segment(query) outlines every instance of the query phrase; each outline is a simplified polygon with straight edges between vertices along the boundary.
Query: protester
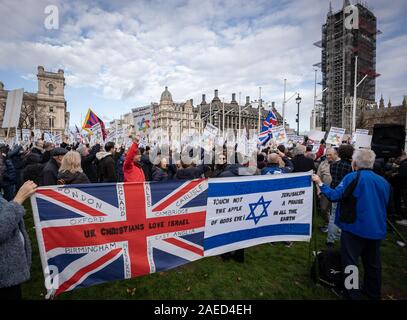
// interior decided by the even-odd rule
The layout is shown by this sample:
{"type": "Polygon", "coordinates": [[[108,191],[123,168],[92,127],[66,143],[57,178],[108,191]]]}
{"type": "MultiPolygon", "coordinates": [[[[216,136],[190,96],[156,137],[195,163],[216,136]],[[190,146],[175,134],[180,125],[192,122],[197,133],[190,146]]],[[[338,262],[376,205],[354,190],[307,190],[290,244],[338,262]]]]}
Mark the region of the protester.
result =
{"type": "MultiPolygon", "coordinates": [[[[27,181],[21,187],[12,201],[8,202],[0,195],[0,300],[17,300],[22,299],[21,284],[30,279],[31,255],[31,248],[30,239],[25,229],[23,218],[25,214],[25,209],[21,204],[35,192],[37,185],[31,181],[27,181]]],[[[0,183],[3,176],[0,171],[0,183]]]]}
{"type": "Polygon", "coordinates": [[[80,154],[81,158],[81,166],[84,172],[91,183],[95,183],[98,182],[97,171],[97,170],[96,166],[94,162],[96,158],[96,154],[99,152],[101,147],[100,144],[96,144],[96,145],[92,147],[91,151],[89,151],[89,149],[86,145],[82,144],[75,150],[80,154]]]}
{"type": "MultiPolygon", "coordinates": [[[[330,164],[330,171],[332,179],[331,188],[336,188],[345,176],[352,171],[352,157],[354,149],[351,145],[343,144],[339,147],[338,152],[339,160],[335,161],[330,164]]],[[[339,241],[341,231],[335,223],[335,215],[337,211],[337,202],[332,203],[329,221],[328,226],[328,231],[326,243],[327,247],[332,247],[337,239],[339,241]]]]}
{"type": "Polygon", "coordinates": [[[396,215],[403,218],[395,222],[400,225],[407,226],[407,214],[402,215],[401,204],[402,198],[404,195],[404,204],[407,205],[407,156],[405,151],[398,160],[398,167],[396,172],[390,177],[390,181],[393,188],[394,206],[396,215]]]}
{"type": "Polygon", "coordinates": [[[175,179],[180,180],[191,180],[199,178],[203,178],[205,174],[205,172],[209,170],[209,167],[205,165],[195,165],[192,161],[190,164],[184,163],[186,162],[180,161],[180,166],[177,170],[176,174],[175,175],[175,179]]]}
{"type": "Polygon", "coordinates": [[[138,142],[139,142],[138,138],[135,138],[132,145],[128,151],[123,165],[124,181],[127,182],[145,182],[145,177],[141,162],[140,163],[141,157],[141,153],[138,147],[138,142]]]}
{"type": "MultiPolygon", "coordinates": [[[[50,159],[52,155],[52,150],[56,149],[55,148],[55,144],[54,144],[50,142],[45,142],[44,145],[44,153],[43,151],[41,162],[43,163],[47,163],[50,159]]],[[[61,148],[65,149],[65,148],[61,146],[61,148]]]]}
{"type": "Polygon", "coordinates": [[[268,155],[268,157],[267,166],[261,170],[261,175],[272,174],[289,173],[293,171],[294,167],[293,168],[293,164],[291,161],[282,151],[278,150],[277,149],[277,153],[272,153],[268,155]],[[283,160],[284,166],[280,166],[280,165],[283,160]]]}
{"type": "Polygon", "coordinates": [[[35,143],[31,150],[27,155],[25,161],[25,165],[27,166],[33,164],[40,163],[44,162],[42,160],[44,151],[43,146],[44,148],[44,142],[42,139],[38,139],[35,143]]]}
{"type": "Polygon", "coordinates": [[[152,179],[153,164],[150,160],[150,147],[148,146],[147,145],[143,153],[142,154],[140,161],[146,180],[147,181],[151,181],[152,179]]]}
{"type": "Polygon", "coordinates": [[[324,156],[326,148],[326,143],[324,139],[323,138],[320,142],[320,145],[315,155],[315,161],[319,160],[322,156],[324,156]]]}
{"type": "Polygon", "coordinates": [[[100,151],[96,153],[97,165],[97,170],[98,182],[102,183],[117,182],[118,178],[116,170],[116,164],[113,158],[115,151],[115,146],[114,142],[107,142],[105,145],[105,151],[100,151]]]}
{"type": "Polygon", "coordinates": [[[12,163],[16,172],[15,187],[16,190],[20,188],[22,184],[22,172],[25,166],[23,159],[24,152],[25,152],[23,147],[22,146],[17,144],[8,152],[7,157],[12,163]]]}
{"type": "Polygon", "coordinates": [[[46,164],[43,170],[43,184],[44,186],[55,185],[57,184],[57,179],[59,167],[60,167],[65,154],[68,152],[66,149],[58,147],[58,148],[53,149],[51,153],[51,158],[46,164]]]}
{"type": "Polygon", "coordinates": [[[59,170],[57,178],[57,185],[76,184],[81,184],[90,183],[90,182],[87,176],[83,171],[81,165],[81,158],[80,154],[76,151],[70,151],[65,154],[62,160],[59,170]]]}
{"type": "Polygon", "coordinates": [[[313,145],[307,145],[306,148],[306,150],[304,155],[305,157],[313,160],[314,162],[315,160],[315,154],[313,152],[313,145]]]}
{"type": "Polygon", "coordinates": [[[160,161],[159,164],[154,166],[152,170],[152,181],[157,181],[155,182],[162,181],[168,181],[169,179],[168,168],[167,159],[163,157],[160,161]]]}
{"type": "MultiPolygon", "coordinates": [[[[321,162],[319,166],[316,174],[320,177],[321,181],[326,185],[331,185],[332,179],[330,168],[331,163],[338,161],[338,155],[336,149],[332,148],[328,148],[326,151],[326,157],[321,162]]],[[[320,207],[322,215],[327,226],[322,227],[321,230],[324,233],[328,231],[329,213],[331,208],[331,204],[329,200],[323,194],[319,194],[320,207]]]]}
{"type": "Polygon", "coordinates": [[[297,145],[293,150],[293,156],[292,162],[294,167],[293,172],[307,172],[311,170],[315,171],[315,167],[314,162],[312,159],[305,157],[306,147],[302,145],[297,145]]]}
{"type": "MultiPolygon", "coordinates": [[[[386,220],[387,210],[390,200],[390,184],[384,179],[372,171],[375,159],[375,152],[365,149],[355,150],[353,157],[352,166],[355,172],[347,174],[335,189],[325,185],[317,175],[313,175],[312,180],[318,184],[322,193],[329,199],[341,203],[337,208],[335,223],[342,229],[341,240],[341,256],[345,277],[349,275],[345,271],[348,266],[358,266],[359,257],[361,256],[364,269],[364,283],[363,290],[369,299],[381,299],[381,271],[380,250],[381,240],[385,239],[387,226],[386,220]]],[[[347,289],[347,294],[350,299],[361,299],[361,291],[357,289],[347,289]]]]}
{"type": "Polygon", "coordinates": [[[0,187],[3,191],[3,195],[5,200],[10,201],[14,198],[16,185],[16,171],[12,162],[8,157],[9,150],[8,146],[4,144],[0,144],[0,158],[4,166],[3,178],[0,187]]]}

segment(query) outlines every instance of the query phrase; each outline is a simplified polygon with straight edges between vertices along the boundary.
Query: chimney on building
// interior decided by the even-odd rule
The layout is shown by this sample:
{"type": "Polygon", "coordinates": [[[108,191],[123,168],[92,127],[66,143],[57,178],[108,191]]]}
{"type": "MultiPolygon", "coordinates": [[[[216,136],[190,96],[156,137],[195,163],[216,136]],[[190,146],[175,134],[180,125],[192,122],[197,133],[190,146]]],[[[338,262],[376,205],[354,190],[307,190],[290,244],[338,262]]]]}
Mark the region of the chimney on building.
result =
{"type": "Polygon", "coordinates": [[[236,94],[234,93],[232,93],[232,98],[231,103],[237,103],[236,98],[236,94]]]}
{"type": "Polygon", "coordinates": [[[272,101],[272,106],[271,104],[272,110],[275,110],[275,103],[276,102],[272,101]]]}
{"type": "Polygon", "coordinates": [[[246,105],[249,105],[250,103],[250,96],[246,96],[246,105]]]}
{"type": "Polygon", "coordinates": [[[201,104],[204,105],[202,104],[206,104],[206,94],[202,94],[202,100],[201,104]]]}
{"type": "Polygon", "coordinates": [[[218,89],[215,89],[214,92],[214,97],[217,98],[218,98],[218,89]]]}
{"type": "Polygon", "coordinates": [[[390,108],[392,106],[391,101],[389,98],[388,107],[390,108]]]}
{"type": "Polygon", "coordinates": [[[191,97],[190,101],[192,107],[193,105],[193,99],[191,97]]]}

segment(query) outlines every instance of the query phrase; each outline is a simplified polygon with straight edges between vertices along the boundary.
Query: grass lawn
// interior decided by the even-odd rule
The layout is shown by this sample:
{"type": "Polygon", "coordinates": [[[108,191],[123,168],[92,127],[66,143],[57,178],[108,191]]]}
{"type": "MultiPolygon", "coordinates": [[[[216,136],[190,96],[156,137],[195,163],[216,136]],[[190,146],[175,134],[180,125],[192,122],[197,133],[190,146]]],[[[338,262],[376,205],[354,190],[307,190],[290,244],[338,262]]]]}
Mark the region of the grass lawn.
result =
{"type": "MultiPolygon", "coordinates": [[[[327,288],[314,284],[309,276],[310,263],[309,258],[309,243],[299,242],[290,247],[286,247],[282,244],[271,245],[267,244],[252,247],[245,250],[245,263],[241,264],[234,261],[223,262],[219,257],[205,258],[163,273],[159,273],[132,279],[107,283],[87,288],[79,289],[60,295],[57,299],[184,299],[339,299],[336,295],[327,288]]],[[[394,242],[399,239],[390,231],[382,246],[383,286],[383,299],[407,299],[407,247],[401,248],[394,242]]],[[[28,299],[44,299],[45,293],[44,282],[38,250],[30,205],[27,201],[26,226],[32,240],[33,252],[33,260],[31,280],[23,285],[23,298],[28,299]]],[[[315,233],[319,249],[324,249],[326,235],[317,229],[315,233]]],[[[407,238],[407,227],[397,226],[398,230],[407,238]]],[[[317,226],[322,226],[322,219],[317,218],[317,226]]]]}

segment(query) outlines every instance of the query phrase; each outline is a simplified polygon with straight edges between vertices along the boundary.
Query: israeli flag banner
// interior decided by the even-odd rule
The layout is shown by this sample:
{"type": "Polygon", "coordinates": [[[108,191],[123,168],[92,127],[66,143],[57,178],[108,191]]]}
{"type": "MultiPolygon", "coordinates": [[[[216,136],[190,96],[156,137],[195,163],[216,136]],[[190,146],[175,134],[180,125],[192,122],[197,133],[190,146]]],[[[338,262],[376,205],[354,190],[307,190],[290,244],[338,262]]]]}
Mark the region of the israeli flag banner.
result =
{"type": "Polygon", "coordinates": [[[211,256],[264,243],[282,241],[310,241],[312,228],[313,188],[311,178],[312,172],[304,173],[281,174],[245,177],[243,182],[242,177],[209,179],[206,221],[204,239],[204,256],[211,256]]]}

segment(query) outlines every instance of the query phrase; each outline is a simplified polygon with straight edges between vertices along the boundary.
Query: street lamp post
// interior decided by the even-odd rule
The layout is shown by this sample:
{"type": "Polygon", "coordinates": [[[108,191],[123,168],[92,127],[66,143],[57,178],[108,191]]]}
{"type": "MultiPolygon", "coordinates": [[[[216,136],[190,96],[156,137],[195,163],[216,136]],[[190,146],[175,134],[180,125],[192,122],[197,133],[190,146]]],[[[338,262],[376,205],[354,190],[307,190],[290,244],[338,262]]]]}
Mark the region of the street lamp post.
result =
{"type": "Polygon", "coordinates": [[[296,99],[297,107],[297,120],[296,118],[297,126],[297,137],[299,134],[299,107],[302,100],[298,92],[298,95],[296,99]]]}

